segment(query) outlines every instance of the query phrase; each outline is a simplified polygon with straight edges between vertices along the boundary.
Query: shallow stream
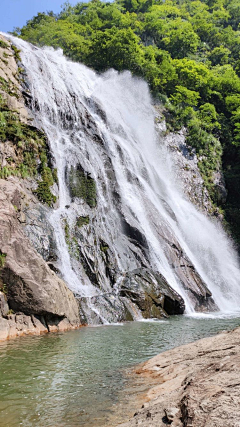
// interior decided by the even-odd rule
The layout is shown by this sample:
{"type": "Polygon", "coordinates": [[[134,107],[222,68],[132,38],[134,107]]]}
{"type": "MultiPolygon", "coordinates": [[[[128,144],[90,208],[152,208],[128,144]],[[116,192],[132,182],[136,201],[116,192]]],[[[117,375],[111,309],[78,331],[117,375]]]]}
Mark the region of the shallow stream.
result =
{"type": "Polygon", "coordinates": [[[131,367],[161,352],[194,340],[215,334],[219,331],[230,329],[240,325],[240,317],[199,315],[197,317],[175,316],[163,321],[154,321],[134,322],[116,325],[93,327],[84,327],[79,330],[66,333],[45,335],[40,337],[27,337],[0,344],[0,427],[14,427],[18,426],[31,427],[43,427],[109,426],[113,427],[133,413],[136,393],[141,391],[131,372],[131,367]]]}

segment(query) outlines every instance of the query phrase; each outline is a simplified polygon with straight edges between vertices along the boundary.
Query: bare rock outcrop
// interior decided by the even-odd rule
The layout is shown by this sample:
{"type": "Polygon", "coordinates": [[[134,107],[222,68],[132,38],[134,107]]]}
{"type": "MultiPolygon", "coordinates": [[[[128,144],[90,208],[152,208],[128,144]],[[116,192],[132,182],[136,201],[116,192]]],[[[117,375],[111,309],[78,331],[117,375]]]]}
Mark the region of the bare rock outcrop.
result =
{"type": "Polygon", "coordinates": [[[240,427],[240,360],[239,356],[240,346],[240,327],[235,330],[219,334],[213,337],[203,339],[193,343],[176,348],[158,355],[137,368],[136,373],[144,378],[145,382],[153,385],[148,392],[141,410],[137,411],[129,422],[120,425],[123,427],[131,427],[135,426],[150,427],[162,427],[169,425],[176,427],[240,427]]]}
{"type": "Polygon", "coordinates": [[[143,317],[148,318],[154,317],[155,318],[161,318],[166,316],[166,313],[170,315],[173,314],[183,314],[185,307],[184,301],[179,294],[172,289],[161,274],[152,272],[148,269],[141,268],[143,269],[137,269],[127,273],[123,281],[119,290],[121,296],[129,298],[141,311],[143,317]]]}
{"type": "MultiPolygon", "coordinates": [[[[207,215],[216,216],[222,221],[222,218],[218,211],[214,207],[210,196],[200,172],[198,165],[199,159],[194,148],[191,148],[186,142],[186,129],[182,128],[179,132],[171,132],[167,131],[166,122],[163,117],[159,106],[155,106],[156,110],[156,128],[162,141],[169,151],[171,151],[171,156],[173,163],[176,180],[183,192],[191,202],[207,215]]],[[[222,171],[219,169],[218,171],[214,172],[213,177],[215,196],[218,203],[223,204],[226,202],[227,195],[227,191],[222,171]]]]}
{"type": "Polygon", "coordinates": [[[0,88],[0,94],[2,94],[7,102],[9,109],[19,112],[20,119],[22,122],[27,123],[29,122],[29,113],[26,108],[24,104],[24,99],[21,90],[21,88],[18,77],[19,72],[19,68],[17,64],[18,56],[17,49],[13,50],[11,47],[11,43],[4,37],[0,33],[0,40],[3,42],[0,45],[0,79],[3,84],[0,88]]]}
{"type": "MultiPolygon", "coordinates": [[[[14,140],[3,139],[0,143],[0,164],[1,170],[6,170],[6,179],[0,179],[0,340],[6,339],[29,334],[39,334],[47,332],[68,330],[80,326],[79,309],[78,303],[66,285],[50,268],[42,256],[45,256],[45,246],[49,247],[48,236],[44,236],[44,226],[45,218],[48,214],[49,208],[37,200],[32,191],[37,188],[37,180],[32,178],[24,179],[20,178],[18,169],[24,160],[25,153],[24,148],[14,140]],[[34,209],[40,212],[38,221],[40,225],[35,247],[29,236],[33,236],[32,230],[35,226],[31,226],[34,209]],[[37,252],[42,241],[47,243],[42,245],[42,254],[37,252]]],[[[6,39],[0,34],[0,93],[9,110],[13,112],[16,122],[33,130],[31,114],[25,106],[20,76],[25,71],[21,68],[19,51],[6,39]]],[[[39,156],[39,152],[35,151],[35,142],[31,139],[32,149],[31,157],[39,156]]],[[[37,168],[39,159],[32,163],[37,168]]],[[[45,258],[49,257],[49,252],[45,258]]]]}
{"type": "Polygon", "coordinates": [[[18,313],[16,314],[10,314],[5,317],[0,317],[0,341],[4,341],[8,339],[19,337],[27,335],[39,335],[44,334],[50,332],[61,332],[77,328],[77,326],[70,323],[68,319],[64,318],[62,320],[56,317],[51,319],[47,319],[42,316],[33,316],[35,315],[28,316],[23,313],[18,313]]]}
{"type": "Polygon", "coordinates": [[[19,186],[15,185],[14,180],[0,180],[0,252],[4,258],[0,272],[0,279],[5,290],[9,308],[15,312],[21,312],[27,315],[31,315],[44,316],[47,322],[54,324],[55,319],[58,323],[63,319],[67,319],[70,325],[74,327],[79,325],[79,310],[78,305],[72,293],[61,279],[51,270],[43,259],[35,250],[21,228],[14,203],[21,198],[19,186]]]}

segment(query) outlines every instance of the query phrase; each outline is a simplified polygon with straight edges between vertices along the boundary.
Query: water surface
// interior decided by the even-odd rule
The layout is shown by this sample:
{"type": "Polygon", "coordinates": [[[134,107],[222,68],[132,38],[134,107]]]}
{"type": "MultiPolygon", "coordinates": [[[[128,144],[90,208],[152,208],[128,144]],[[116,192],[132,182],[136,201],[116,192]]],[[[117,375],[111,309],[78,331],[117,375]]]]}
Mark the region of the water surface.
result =
{"type": "Polygon", "coordinates": [[[201,316],[196,317],[174,316],[170,319],[162,321],[156,321],[134,322],[117,325],[94,327],[86,327],[79,330],[66,333],[45,335],[40,337],[27,337],[0,344],[0,427],[14,427],[23,425],[25,427],[43,426],[47,427],[106,426],[112,426],[119,421],[118,405],[121,400],[121,411],[124,411],[124,402],[132,399],[135,394],[131,376],[127,375],[129,368],[161,352],[196,339],[214,334],[222,330],[231,329],[240,324],[240,318],[201,316]]]}

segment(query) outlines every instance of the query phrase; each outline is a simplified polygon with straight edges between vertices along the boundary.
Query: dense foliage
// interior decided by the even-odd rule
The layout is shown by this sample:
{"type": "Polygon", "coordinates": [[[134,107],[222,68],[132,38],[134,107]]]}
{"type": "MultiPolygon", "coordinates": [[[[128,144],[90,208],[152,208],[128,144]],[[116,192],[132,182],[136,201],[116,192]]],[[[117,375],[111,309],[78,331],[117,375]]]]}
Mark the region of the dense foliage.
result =
{"type": "Polygon", "coordinates": [[[73,60],[82,62],[98,71],[103,71],[111,67],[120,70],[129,69],[136,75],[144,77],[148,82],[153,94],[165,104],[169,126],[175,129],[187,125],[189,144],[195,148],[199,157],[199,165],[206,184],[211,194],[213,201],[218,202],[214,184],[214,172],[221,165],[222,159],[225,176],[229,190],[229,197],[225,207],[226,217],[236,234],[240,224],[240,150],[240,6],[239,0],[136,0],[117,0],[111,3],[93,0],[88,3],[79,3],[73,8],[69,3],[65,3],[60,14],[56,15],[52,12],[40,13],[32,19],[21,29],[16,29],[15,33],[24,39],[36,44],[63,48],[64,53],[73,60]]]}

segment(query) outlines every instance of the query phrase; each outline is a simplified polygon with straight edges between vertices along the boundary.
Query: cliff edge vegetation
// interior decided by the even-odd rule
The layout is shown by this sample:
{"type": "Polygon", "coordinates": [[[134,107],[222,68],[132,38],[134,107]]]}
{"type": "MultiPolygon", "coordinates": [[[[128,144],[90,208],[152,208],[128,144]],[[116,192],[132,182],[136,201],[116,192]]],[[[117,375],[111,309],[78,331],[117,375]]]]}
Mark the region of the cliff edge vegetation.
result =
{"type": "Polygon", "coordinates": [[[239,152],[240,138],[240,35],[239,27],[240,7],[238,0],[168,0],[164,2],[160,0],[117,0],[111,3],[93,0],[88,3],[79,3],[73,7],[67,1],[58,15],[50,11],[46,13],[39,13],[22,28],[16,28],[14,34],[30,42],[41,46],[45,45],[62,48],[65,55],[75,61],[82,62],[98,71],[104,71],[112,67],[120,71],[128,68],[135,76],[140,76],[147,80],[155,98],[163,103],[169,130],[177,130],[184,126],[187,127],[187,142],[198,154],[198,165],[214,204],[223,210],[231,231],[240,243],[240,156],[239,152]],[[220,197],[215,181],[215,172],[222,168],[228,191],[227,201],[220,197]]]}

